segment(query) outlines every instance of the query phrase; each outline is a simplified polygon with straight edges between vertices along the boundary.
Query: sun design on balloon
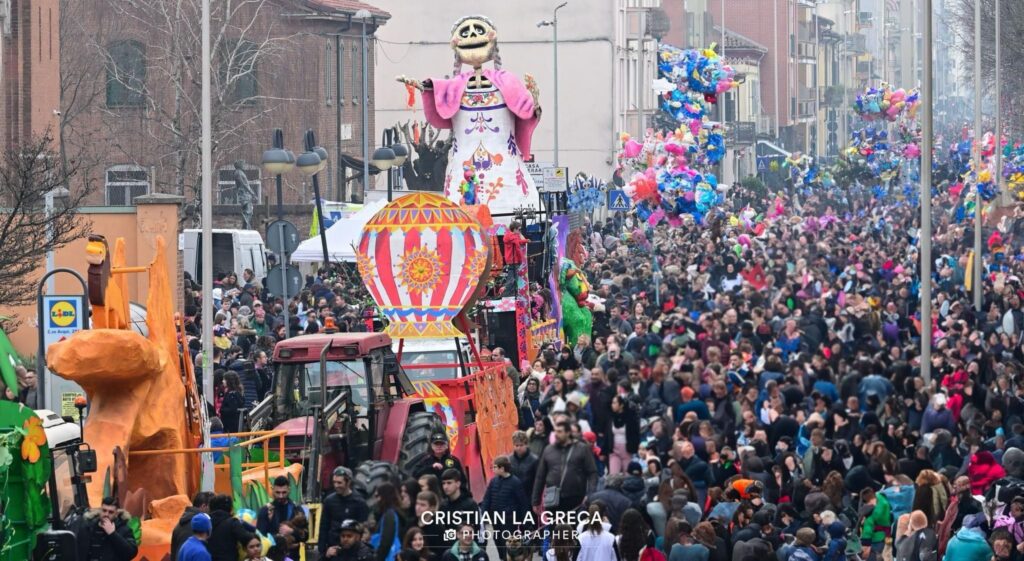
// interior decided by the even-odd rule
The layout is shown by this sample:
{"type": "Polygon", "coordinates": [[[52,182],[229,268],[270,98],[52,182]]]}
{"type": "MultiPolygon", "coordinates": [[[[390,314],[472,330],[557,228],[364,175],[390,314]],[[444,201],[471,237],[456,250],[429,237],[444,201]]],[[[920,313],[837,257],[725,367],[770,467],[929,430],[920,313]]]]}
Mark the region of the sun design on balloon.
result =
{"type": "Polygon", "coordinates": [[[399,282],[411,292],[418,292],[423,293],[431,291],[440,281],[443,266],[437,252],[427,249],[413,249],[404,255],[399,266],[399,282]]]}
{"type": "Polygon", "coordinates": [[[356,253],[356,260],[357,270],[361,278],[369,280],[373,277],[376,272],[374,261],[365,253],[358,251],[356,253]]]}
{"type": "Polygon", "coordinates": [[[480,250],[475,252],[471,258],[467,262],[465,266],[464,273],[465,279],[478,279],[484,273],[487,263],[488,252],[485,250],[480,250]]]}

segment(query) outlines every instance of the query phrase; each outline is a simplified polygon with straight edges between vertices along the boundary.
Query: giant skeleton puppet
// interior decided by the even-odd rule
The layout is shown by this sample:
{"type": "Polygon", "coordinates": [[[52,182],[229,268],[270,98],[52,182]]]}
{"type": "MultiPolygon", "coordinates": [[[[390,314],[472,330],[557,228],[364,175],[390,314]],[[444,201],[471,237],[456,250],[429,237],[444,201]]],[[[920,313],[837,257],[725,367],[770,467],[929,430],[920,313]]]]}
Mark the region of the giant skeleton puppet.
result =
{"type": "MultiPolygon", "coordinates": [[[[428,122],[435,127],[451,129],[453,142],[444,181],[445,194],[451,201],[485,204],[493,214],[511,214],[518,207],[537,207],[539,194],[523,161],[529,158],[532,134],[540,118],[539,93],[533,78],[527,74],[525,86],[513,73],[502,70],[495,27],[488,18],[479,15],[460,18],[452,28],[451,44],[455,58],[453,77],[449,79],[428,79],[421,82],[401,75],[397,80],[421,90],[425,115],[428,122]],[[484,69],[483,64],[493,60],[494,69],[484,69]],[[472,67],[471,71],[461,72],[463,64],[472,67]],[[467,186],[473,191],[467,194],[467,186]]],[[[512,217],[500,217],[495,221],[508,224],[512,217]]]]}

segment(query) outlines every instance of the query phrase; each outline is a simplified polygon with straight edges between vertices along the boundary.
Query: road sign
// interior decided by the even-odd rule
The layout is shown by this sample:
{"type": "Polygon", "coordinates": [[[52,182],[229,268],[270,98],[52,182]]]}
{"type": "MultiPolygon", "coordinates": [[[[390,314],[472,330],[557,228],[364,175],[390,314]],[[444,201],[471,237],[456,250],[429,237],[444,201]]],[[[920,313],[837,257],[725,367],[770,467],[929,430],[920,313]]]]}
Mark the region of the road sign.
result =
{"type": "Polygon", "coordinates": [[[283,253],[293,253],[301,241],[296,227],[291,222],[284,220],[278,220],[271,223],[267,228],[266,245],[270,250],[279,255],[283,253]],[[284,246],[281,248],[282,236],[282,232],[284,246]]]}
{"type": "MultiPolygon", "coordinates": [[[[43,316],[40,320],[43,334],[43,348],[48,349],[50,345],[64,340],[76,332],[85,328],[84,322],[88,320],[88,312],[83,310],[84,302],[82,295],[48,295],[43,297],[43,316]]],[[[75,396],[84,394],[83,390],[75,383],[53,375],[48,372],[42,372],[38,375],[46,377],[45,391],[48,395],[46,405],[55,410],[69,395],[72,402],[75,396]]],[[[60,407],[62,414],[68,410],[64,407],[60,407]]],[[[77,417],[77,410],[73,415],[77,417]]]]}
{"type": "MultiPolygon", "coordinates": [[[[276,265],[269,270],[266,278],[267,290],[273,295],[279,295],[284,294],[280,265],[276,265]]],[[[286,270],[285,275],[288,283],[287,290],[288,295],[298,295],[302,287],[302,275],[296,266],[289,265],[286,270]]]]}
{"type": "Polygon", "coordinates": [[[552,167],[543,169],[543,185],[538,187],[540,192],[554,193],[555,192],[566,192],[568,185],[568,169],[565,167],[552,167]]]}
{"type": "Polygon", "coordinates": [[[607,206],[610,211],[614,212],[618,211],[623,212],[630,210],[630,204],[628,198],[623,190],[609,190],[607,193],[608,201],[607,206]]]}
{"type": "Polygon", "coordinates": [[[783,157],[779,155],[772,155],[770,156],[759,156],[756,158],[757,164],[757,173],[761,174],[769,172],[771,169],[771,165],[773,161],[780,161],[783,157]]]}
{"type": "Polygon", "coordinates": [[[542,185],[544,180],[544,169],[553,167],[553,163],[547,162],[526,162],[525,164],[527,172],[532,178],[535,184],[539,189],[542,185]]]}

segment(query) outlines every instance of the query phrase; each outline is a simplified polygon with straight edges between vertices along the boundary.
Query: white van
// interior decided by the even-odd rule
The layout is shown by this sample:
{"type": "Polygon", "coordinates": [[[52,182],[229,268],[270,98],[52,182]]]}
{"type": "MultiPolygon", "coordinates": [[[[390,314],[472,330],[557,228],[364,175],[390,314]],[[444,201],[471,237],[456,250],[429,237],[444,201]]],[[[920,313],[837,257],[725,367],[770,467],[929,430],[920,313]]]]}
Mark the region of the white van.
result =
{"type": "MultiPolygon", "coordinates": [[[[234,272],[241,283],[244,269],[251,269],[257,281],[267,276],[267,266],[264,240],[259,232],[253,230],[213,229],[213,274],[215,279],[229,272],[234,272]]],[[[202,231],[198,229],[188,229],[183,232],[180,246],[183,253],[183,268],[197,283],[201,282],[202,264],[202,231]]]]}

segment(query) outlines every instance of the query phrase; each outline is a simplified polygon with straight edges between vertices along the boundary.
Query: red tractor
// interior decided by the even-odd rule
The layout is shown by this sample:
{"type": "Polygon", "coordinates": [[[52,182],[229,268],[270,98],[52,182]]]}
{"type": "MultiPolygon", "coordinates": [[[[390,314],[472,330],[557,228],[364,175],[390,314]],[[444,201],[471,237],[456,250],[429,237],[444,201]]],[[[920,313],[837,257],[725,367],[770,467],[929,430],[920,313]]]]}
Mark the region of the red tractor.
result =
{"type": "Polygon", "coordinates": [[[426,365],[405,371],[392,349],[390,336],[380,333],[325,333],[295,337],[277,343],[274,352],[276,371],[273,391],[248,414],[248,426],[253,429],[282,429],[288,431],[285,443],[287,460],[306,464],[307,473],[319,473],[319,477],[306,478],[307,498],[319,501],[321,489],[328,487],[332,470],[341,465],[352,467],[356,476],[356,489],[369,499],[378,483],[411,474],[411,468],[430,452],[430,435],[439,432],[449,434],[452,451],[466,466],[472,491],[481,494],[494,455],[509,452],[514,424],[490,422],[485,428],[477,425],[476,390],[492,391],[491,386],[499,382],[509,387],[503,364],[482,364],[472,373],[465,364],[426,365]],[[431,369],[451,373],[453,368],[466,374],[456,379],[430,380],[431,369]]]}

